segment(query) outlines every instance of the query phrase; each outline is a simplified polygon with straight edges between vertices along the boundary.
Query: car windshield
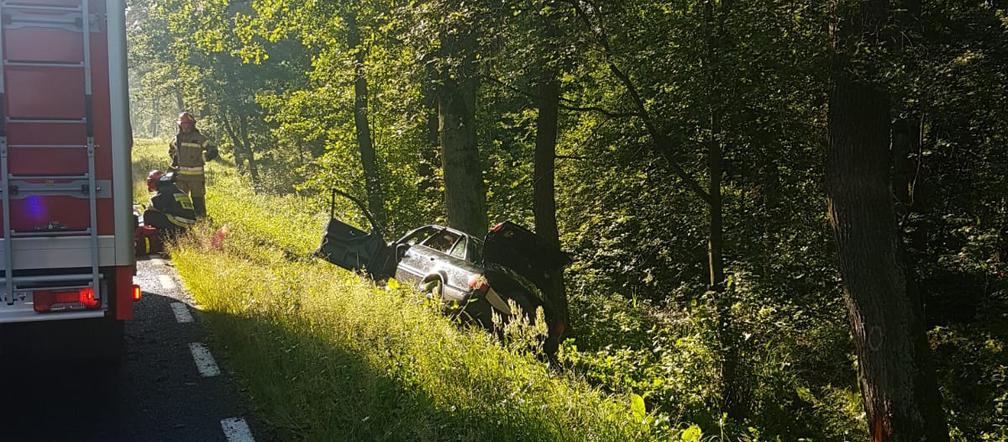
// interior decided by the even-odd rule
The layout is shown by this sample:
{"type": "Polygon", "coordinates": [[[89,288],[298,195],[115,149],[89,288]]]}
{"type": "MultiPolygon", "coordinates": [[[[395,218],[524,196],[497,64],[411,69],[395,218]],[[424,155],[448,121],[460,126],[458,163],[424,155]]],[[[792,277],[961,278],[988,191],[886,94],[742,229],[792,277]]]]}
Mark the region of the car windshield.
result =
{"type": "Polygon", "coordinates": [[[401,244],[406,244],[411,246],[422,242],[434,234],[439,230],[432,226],[428,226],[418,229],[412,233],[403,238],[398,242],[401,244]]]}

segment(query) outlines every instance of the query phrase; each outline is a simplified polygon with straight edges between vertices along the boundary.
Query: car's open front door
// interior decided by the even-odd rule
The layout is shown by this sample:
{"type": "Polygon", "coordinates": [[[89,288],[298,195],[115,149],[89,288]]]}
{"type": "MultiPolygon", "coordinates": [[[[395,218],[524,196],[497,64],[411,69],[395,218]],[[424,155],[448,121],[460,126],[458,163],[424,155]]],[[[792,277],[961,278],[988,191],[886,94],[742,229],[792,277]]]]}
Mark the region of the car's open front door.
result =
{"type": "Polygon", "coordinates": [[[333,189],[329,223],[328,221],[320,247],[316,250],[315,255],[343,268],[357,272],[365,272],[375,279],[381,279],[391,276],[387,269],[387,262],[392,254],[380,231],[380,227],[375,224],[373,218],[363,205],[356,199],[339,190],[333,189]],[[341,221],[335,217],[335,199],[337,195],[343,195],[358,205],[372,223],[372,231],[369,233],[341,221]]]}

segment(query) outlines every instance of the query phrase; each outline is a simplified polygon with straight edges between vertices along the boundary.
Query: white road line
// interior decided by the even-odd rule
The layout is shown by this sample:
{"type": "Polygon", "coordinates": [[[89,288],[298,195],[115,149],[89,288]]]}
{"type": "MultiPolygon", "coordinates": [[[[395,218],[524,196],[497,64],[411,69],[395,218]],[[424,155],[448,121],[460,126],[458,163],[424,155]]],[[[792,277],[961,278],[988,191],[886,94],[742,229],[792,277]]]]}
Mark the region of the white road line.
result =
{"type": "Polygon", "coordinates": [[[161,274],[163,275],[158,275],[158,279],[161,285],[164,290],[173,290],[178,287],[173,278],[169,275],[165,275],[161,274]]]}
{"type": "Polygon", "coordinates": [[[191,352],[198,370],[203,377],[213,377],[220,374],[220,370],[213,358],[208,348],[203,343],[190,343],[191,352]]]}
{"type": "Polygon", "coordinates": [[[239,418],[230,418],[222,420],[221,423],[224,434],[229,442],[255,442],[248,424],[243,418],[237,417],[239,418]]]}
{"type": "Polygon", "coordinates": [[[178,323],[191,323],[194,321],[192,316],[186,305],[182,303],[178,302],[174,302],[170,304],[173,312],[178,323]]]}

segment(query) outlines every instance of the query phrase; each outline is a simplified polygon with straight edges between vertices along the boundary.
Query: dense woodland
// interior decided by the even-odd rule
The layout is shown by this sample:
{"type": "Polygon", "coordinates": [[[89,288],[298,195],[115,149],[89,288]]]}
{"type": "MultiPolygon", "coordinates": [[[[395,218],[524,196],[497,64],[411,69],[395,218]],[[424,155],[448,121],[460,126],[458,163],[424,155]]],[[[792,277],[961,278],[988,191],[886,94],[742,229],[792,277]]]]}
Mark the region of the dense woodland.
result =
{"type": "MultiPolygon", "coordinates": [[[[569,307],[555,310],[572,324],[553,364],[605,390],[640,396],[657,426],[686,421],[750,439],[883,440],[1005,440],[1008,436],[1008,92],[1008,2],[1001,0],[849,1],[463,0],[131,0],[128,13],[134,134],[169,138],[177,111],[190,110],[259,193],[314,195],[322,208],[326,188],[336,185],[365,199],[390,239],[418,225],[439,221],[475,233],[504,218],[523,223],[576,256],[564,278],[569,307]]],[[[364,225],[358,212],[343,216],[364,225]]]]}

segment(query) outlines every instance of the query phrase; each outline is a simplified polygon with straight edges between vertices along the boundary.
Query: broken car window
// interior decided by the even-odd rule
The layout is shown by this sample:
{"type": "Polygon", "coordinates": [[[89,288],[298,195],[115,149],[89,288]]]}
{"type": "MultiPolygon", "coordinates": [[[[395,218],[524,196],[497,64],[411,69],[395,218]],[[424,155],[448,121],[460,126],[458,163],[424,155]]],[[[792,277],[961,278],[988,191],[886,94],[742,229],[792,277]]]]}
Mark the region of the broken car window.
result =
{"type": "Polygon", "coordinates": [[[422,244],[440,252],[447,253],[451,246],[455,244],[459,237],[459,235],[449,231],[442,231],[422,244]]]}
{"type": "Polygon", "coordinates": [[[465,237],[461,237],[456,243],[449,254],[454,257],[460,259],[465,259],[466,251],[466,246],[467,242],[465,237]]]}

